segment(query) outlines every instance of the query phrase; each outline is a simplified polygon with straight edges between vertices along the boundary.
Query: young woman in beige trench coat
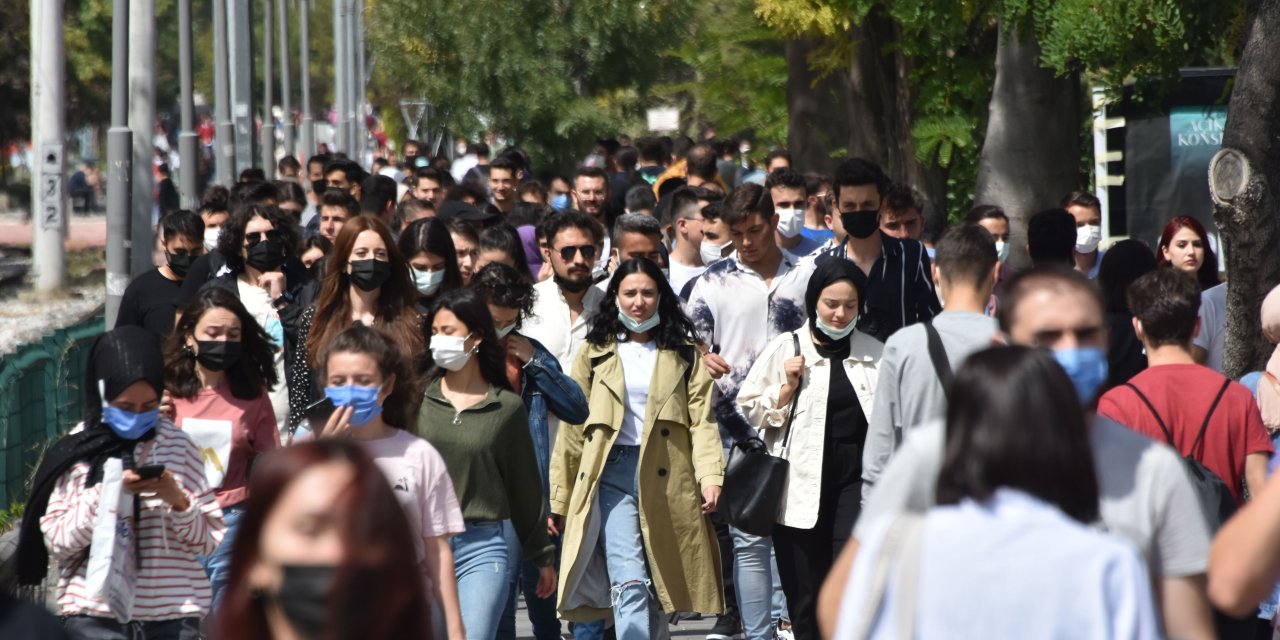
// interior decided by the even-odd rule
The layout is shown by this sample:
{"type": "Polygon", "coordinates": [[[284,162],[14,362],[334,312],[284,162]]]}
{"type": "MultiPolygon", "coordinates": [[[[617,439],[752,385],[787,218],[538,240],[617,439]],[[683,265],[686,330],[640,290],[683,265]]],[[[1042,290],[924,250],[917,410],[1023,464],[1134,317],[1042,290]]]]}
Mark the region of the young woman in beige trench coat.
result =
{"type": "Polygon", "coordinates": [[[552,458],[550,505],[557,522],[563,522],[562,580],[557,609],[565,620],[592,621],[613,616],[618,640],[646,639],[666,634],[660,612],[691,611],[718,613],[724,608],[718,543],[707,515],[715,509],[723,479],[724,462],[718,431],[710,410],[712,382],[688,338],[693,330],[659,268],[647,260],[627,260],[618,266],[571,372],[586,394],[590,409],[586,424],[561,426],[552,458]]]}

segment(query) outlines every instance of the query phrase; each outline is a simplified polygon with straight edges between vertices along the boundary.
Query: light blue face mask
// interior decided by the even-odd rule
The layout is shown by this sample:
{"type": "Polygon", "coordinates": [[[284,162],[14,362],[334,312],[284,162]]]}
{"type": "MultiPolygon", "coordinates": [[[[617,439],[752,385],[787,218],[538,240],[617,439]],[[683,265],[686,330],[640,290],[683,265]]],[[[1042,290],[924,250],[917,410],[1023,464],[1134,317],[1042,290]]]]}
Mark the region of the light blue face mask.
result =
{"type": "Polygon", "coordinates": [[[629,331],[637,333],[644,333],[649,331],[656,327],[660,321],[660,313],[656,312],[649,318],[643,321],[636,320],[620,310],[619,309],[618,318],[629,331]]]}
{"type": "Polygon", "coordinates": [[[325,394],[337,408],[350,406],[354,408],[348,422],[353,427],[361,427],[369,423],[373,418],[382,413],[383,408],[378,401],[378,395],[382,386],[372,387],[349,385],[343,386],[329,386],[325,388],[325,394]]]}
{"type": "Polygon", "coordinates": [[[565,211],[571,208],[572,204],[569,194],[561,194],[559,195],[553,196],[550,203],[552,208],[556,211],[565,211]]]}
{"type": "Polygon", "coordinates": [[[108,405],[103,407],[102,421],[109,427],[121,438],[127,440],[137,440],[153,429],[158,422],[159,412],[158,408],[151,410],[137,413],[108,405]]]}
{"type": "Polygon", "coordinates": [[[830,338],[834,340],[841,340],[846,338],[854,331],[857,320],[857,316],[842,329],[836,329],[823,322],[820,317],[815,317],[815,326],[830,338]]]}
{"type": "Polygon", "coordinates": [[[1088,405],[1108,376],[1108,363],[1106,353],[1103,349],[1095,347],[1083,347],[1081,348],[1054,350],[1053,355],[1075,386],[1082,405],[1088,405]]]}
{"type": "Polygon", "coordinates": [[[433,271],[422,271],[412,267],[411,270],[415,285],[420,294],[426,296],[430,296],[436,293],[442,284],[445,273],[445,269],[440,269],[433,271]]]}

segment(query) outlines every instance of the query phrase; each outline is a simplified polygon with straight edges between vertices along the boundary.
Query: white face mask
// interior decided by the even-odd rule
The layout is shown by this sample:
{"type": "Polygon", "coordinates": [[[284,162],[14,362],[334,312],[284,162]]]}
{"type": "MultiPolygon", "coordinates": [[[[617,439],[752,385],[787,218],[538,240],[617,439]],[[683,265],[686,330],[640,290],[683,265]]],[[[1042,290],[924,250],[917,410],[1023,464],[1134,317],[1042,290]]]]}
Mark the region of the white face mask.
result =
{"type": "Polygon", "coordinates": [[[777,228],[778,233],[785,238],[793,238],[800,234],[803,227],[804,219],[804,209],[797,208],[793,209],[781,209],[775,210],[779,217],[777,228]]]}
{"type": "Polygon", "coordinates": [[[724,249],[732,244],[732,240],[724,243],[718,244],[711,243],[704,239],[700,245],[700,256],[704,265],[709,266],[723,259],[723,253],[724,249]]]}
{"type": "Polygon", "coordinates": [[[517,323],[513,322],[511,324],[501,328],[496,328],[496,332],[498,339],[503,339],[512,332],[515,328],[517,323]]]}
{"type": "Polygon", "coordinates": [[[206,228],[204,232],[204,245],[207,251],[211,251],[216,249],[217,243],[220,236],[221,228],[206,228]]]}
{"type": "Polygon", "coordinates": [[[438,269],[435,271],[422,271],[411,267],[411,270],[416,288],[423,296],[430,296],[437,292],[443,281],[445,273],[444,269],[438,269]]]}
{"type": "Polygon", "coordinates": [[[1009,245],[1003,241],[996,241],[995,245],[998,259],[1002,263],[1007,262],[1009,250],[1009,245]]]}
{"type": "Polygon", "coordinates": [[[1075,250],[1077,253],[1086,254],[1096,251],[1101,239],[1102,231],[1100,225],[1085,225],[1077,228],[1077,236],[1075,250]]]}
{"type": "Polygon", "coordinates": [[[432,336],[430,340],[430,349],[434,363],[449,371],[457,371],[464,367],[478,348],[478,344],[470,350],[465,349],[465,343],[471,334],[462,337],[437,334],[432,336]]]}

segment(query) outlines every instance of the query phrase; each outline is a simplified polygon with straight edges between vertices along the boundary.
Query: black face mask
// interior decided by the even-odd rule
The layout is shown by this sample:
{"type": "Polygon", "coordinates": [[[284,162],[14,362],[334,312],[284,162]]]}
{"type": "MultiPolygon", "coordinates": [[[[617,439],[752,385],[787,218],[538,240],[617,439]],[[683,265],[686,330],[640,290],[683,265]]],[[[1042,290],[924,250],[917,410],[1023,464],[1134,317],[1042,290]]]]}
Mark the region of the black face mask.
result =
{"type": "Polygon", "coordinates": [[[870,237],[878,228],[878,211],[858,211],[854,212],[843,212],[840,214],[842,223],[847,233],[855,238],[862,239],[870,237]]]}
{"type": "Polygon", "coordinates": [[[254,244],[248,247],[248,255],[246,263],[259,271],[268,272],[278,270],[285,260],[285,255],[282,244],[279,240],[267,239],[254,244]]]}
{"type": "Polygon", "coordinates": [[[241,357],[243,344],[239,341],[202,341],[197,341],[198,350],[197,359],[201,365],[212,371],[223,371],[235,365],[241,357]]]}
{"type": "Polygon", "coordinates": [[[594,283],[591,278],[587,277],[580,281],[575,280],[571,280],[562,276],[558,273],[553,273],[553,278],[556,284],[562,289],[570,293],[579,293],[584,291],[594,283]]]}
{"type": "Polygon", "coordinates": [[[178,254],[172,254],[166,251],[166,256],[170,270],[180,278],[184,278],[197,257],[189,254],[182,255],[178,254]]]}
{"type": "Polygon", "coordinates": [[[298,634],[305,638],[320,638],[334,617],[331,611],[330,600],[335,584],[338,570],[336,566],[307,566],[285,565],[281,567],[282,581],[278,591],[268,595],[278,606],[298,634]]]}
{"type": "Polygon", "coordinates": [[[363,291],[371,291],[380,287],[387,281],[391,274],[390,263],[386,261],[373,259],[350,260],[351,270],[349,276],[353,284],[363,291]]]}
{"type": "Polygon", "coordinates": [[[312,188],[312,192],[318,197],[324,193],[327,188],[327,180],[323,178],[311,181],[312,188]]]}

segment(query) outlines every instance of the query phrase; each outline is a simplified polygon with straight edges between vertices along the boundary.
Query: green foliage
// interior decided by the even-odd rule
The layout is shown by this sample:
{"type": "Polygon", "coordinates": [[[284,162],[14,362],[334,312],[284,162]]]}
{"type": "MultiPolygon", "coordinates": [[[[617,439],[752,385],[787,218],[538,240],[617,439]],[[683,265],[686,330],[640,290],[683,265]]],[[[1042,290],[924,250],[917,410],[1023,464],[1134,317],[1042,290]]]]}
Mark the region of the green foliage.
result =
{"type": "Polygon", "coordinates": [[[714,125],[723,136],[751,132],[760,150],[786,144],[788,124],[786,85],[788,71],[783,42],[777,34],[763,25],[752,13],[752,0],[709,0],[698,5],[693,32],[681,40],[665,55],[678,65],[669,75],[670,80],[655,88],[654,94],[682,104],[684,113],[692,113],[704,124],[714,125]]]}
{"type": "Polygon", "coordinates": [[[14,502],[8,509],[0,510],[0,533],[6,532],[18,525],[22,518],[24,512],[25,504],[21,502],[14,502]]]}
{"type": "Polygon", "coordinates": [[[437,108],[437,121],[456,133],[476,135],[490,128],[524,147],[532,154],[562,167],[590,149],[596,137],[637,123],[650,90],[663,74],[662,50],[683,38],[687,28],[692,0],[652,0],[643,3],[558,0],[516,3],[499,0],[381,0],[371,4],[367,21],[371,51],[378,61],[374,78],[379,96],[426,96],[437,108]]]}

